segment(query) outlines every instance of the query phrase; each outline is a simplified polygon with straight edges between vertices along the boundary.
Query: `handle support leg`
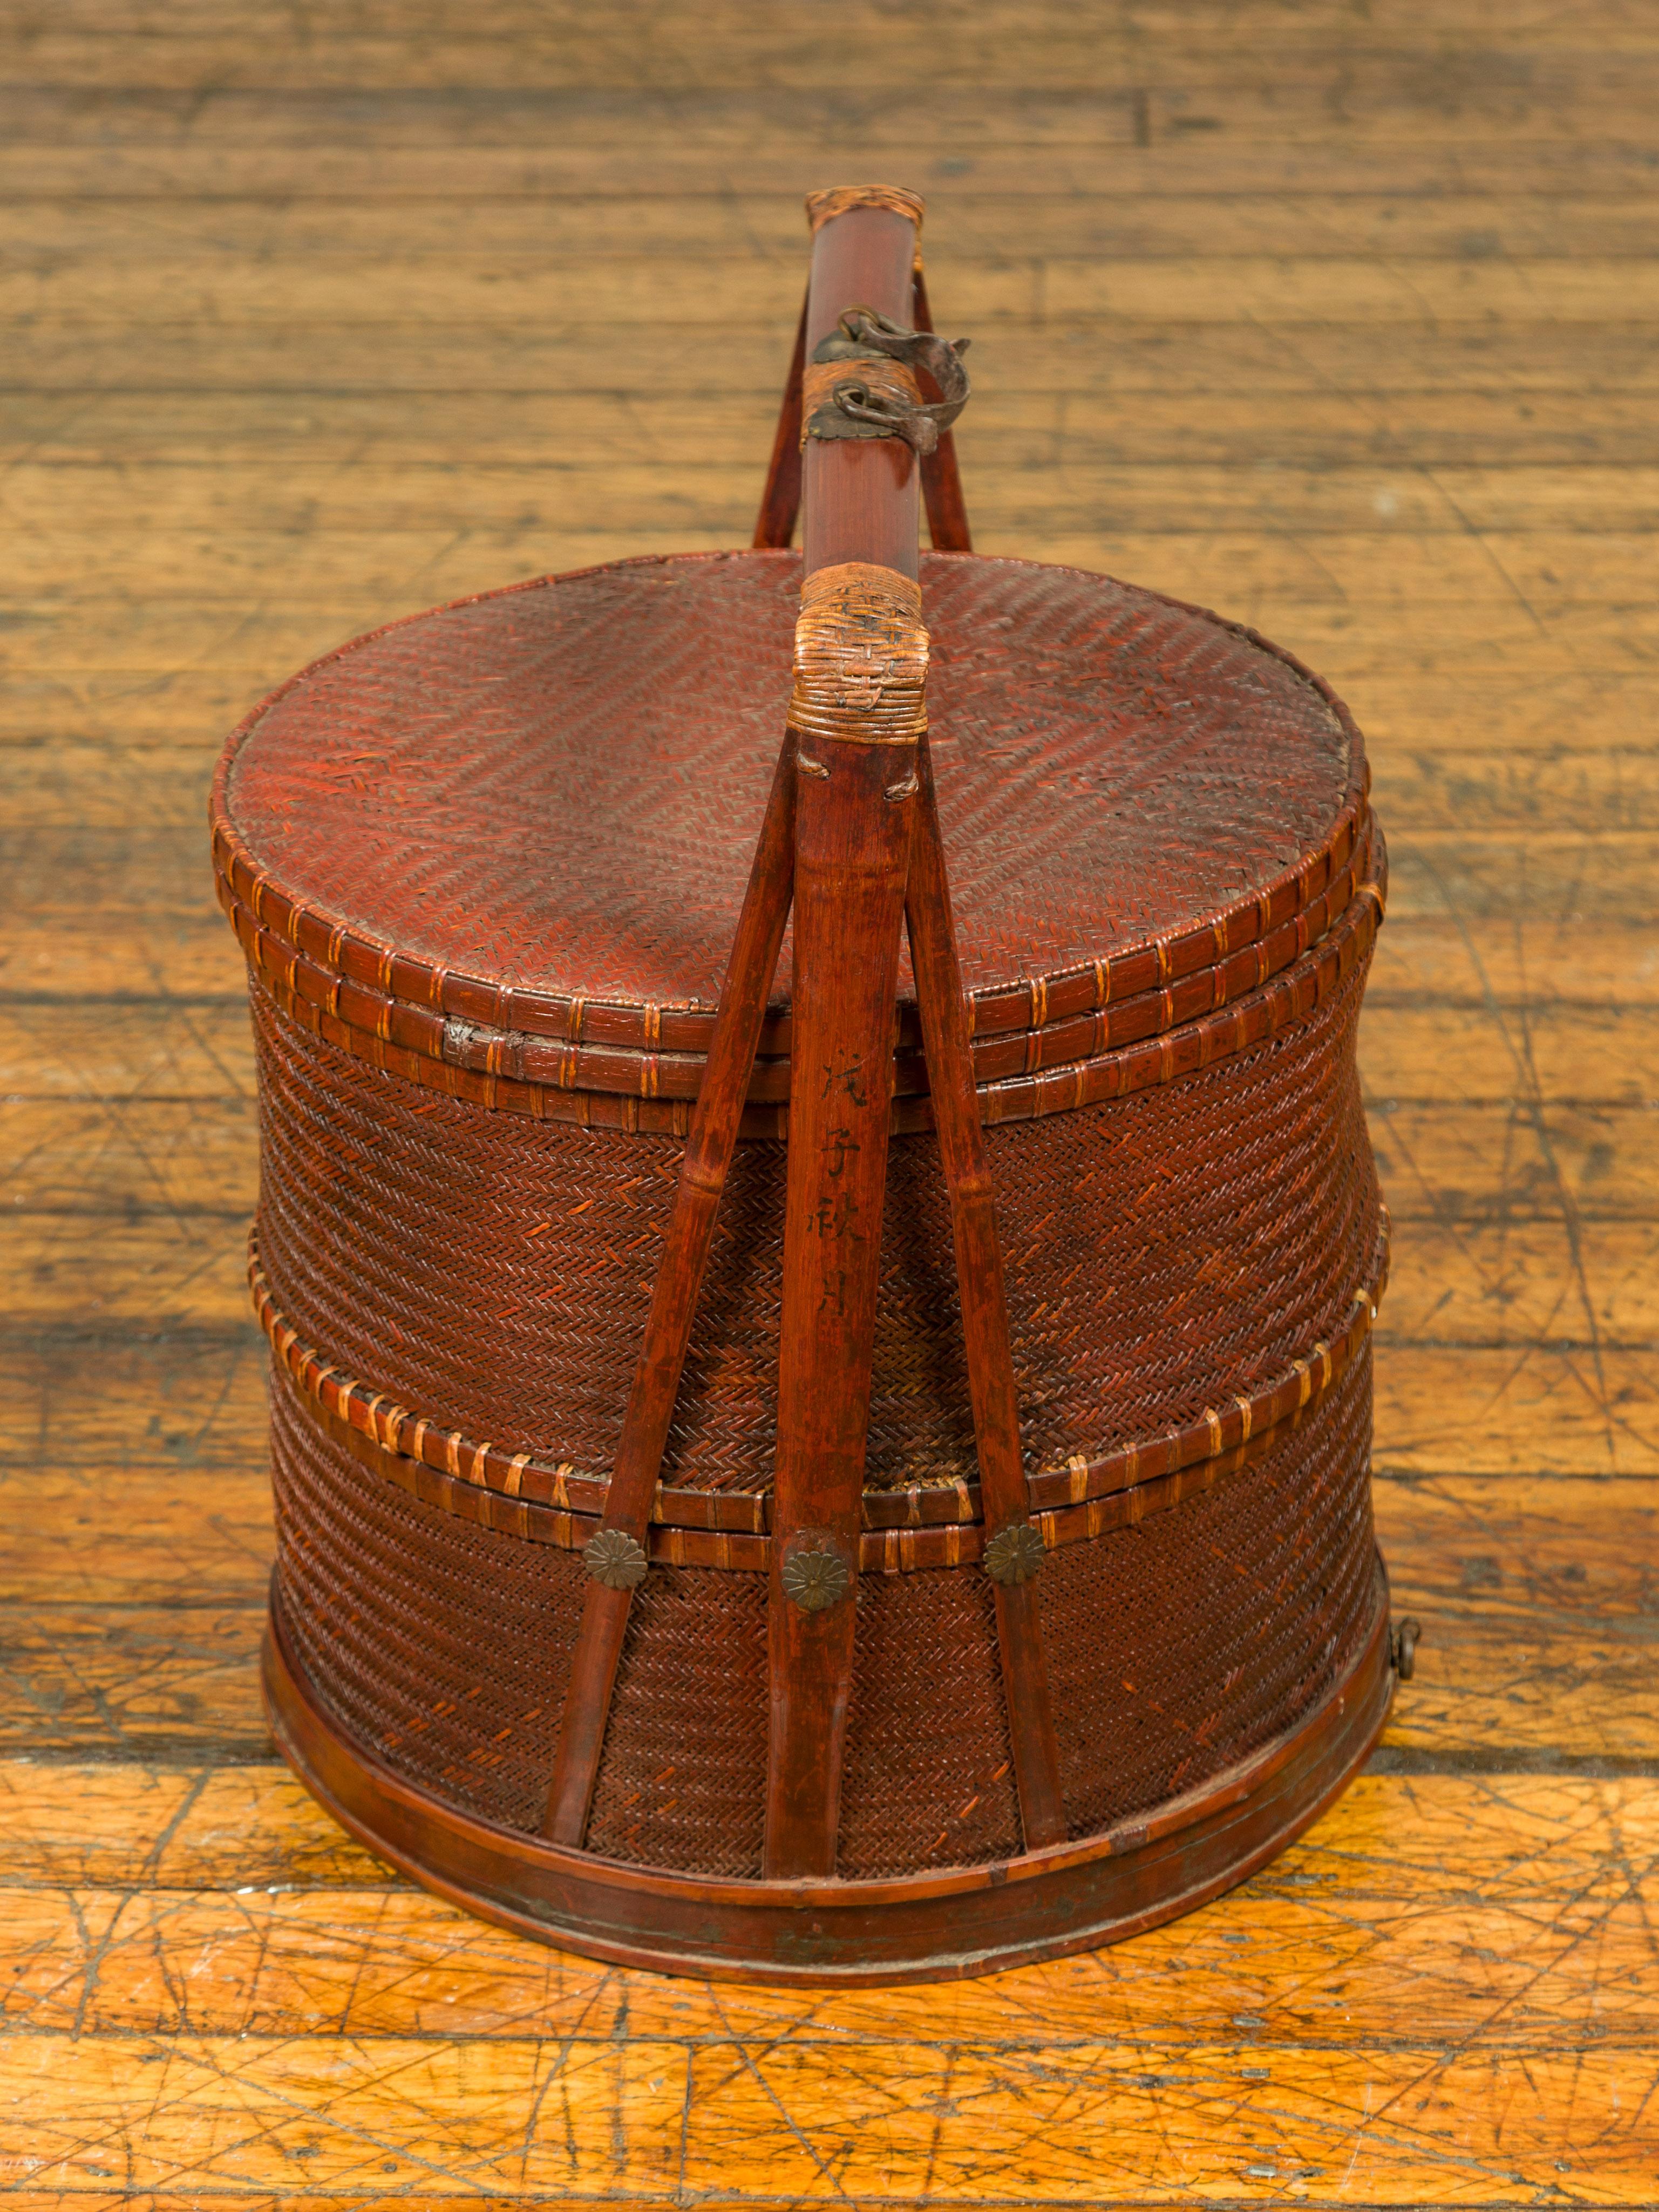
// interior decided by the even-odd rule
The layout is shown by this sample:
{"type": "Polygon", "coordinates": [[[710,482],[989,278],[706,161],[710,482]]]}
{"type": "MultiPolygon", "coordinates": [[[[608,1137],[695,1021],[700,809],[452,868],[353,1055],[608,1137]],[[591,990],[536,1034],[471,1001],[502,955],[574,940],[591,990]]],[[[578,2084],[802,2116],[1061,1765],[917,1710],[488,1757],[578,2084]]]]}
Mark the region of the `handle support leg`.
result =
{"type": "Polygon", "coordinates": [[[645,1573],[651,1510],[718,1207],[729,1168],[791,901],[794,848],[795,740],[790,735],[781,756],[755,855],[653,1290],[644,1346],[635,1371],[600,1531],[588,1546],[589,1583],[568,1686],[543,1832],[557,1843],[578,1848],[586,1832],[634,1588],[645,1573]]]}
{"type": "Polygon", "coordinates": [[[801,501],[802,459],[801,451],[802,401],[808,302],[804,299],[782,398],[773,450],[751,544],[757,549],[787,549],[791,544],[801,501]]]}
{"type": "Polygon", "coordinates": [[[769,1619],[771,1729],[763,1869],[773,1879],[834,1874],[845,1729],[853,1668],[859,1540],[888,1147],[900,935],[914,799],[890,800],[887,789],[913,775],[914,747],[817,739],[811,756],[830,775],[800,783],[795,901],[795,975],[777,1453],[769,1619]]]}
{"type": "Polygon", "coordinates": [[[1030,1531],[1026,1482],[1020,1447],[1004,1269],[975,1086],[931,764],[925,738],[920,750],[915,833],[906,912],[937,1137],[951,1207],[959,1295],[981,1478],[981,1506],[988,1551],[1000,1536],[1003,1559],[1022,1571],[1017,1578],[996,1578],[996,1613],[1009,1732],[1026,1847],[1030,1850],[1064,1840],[1066,1832],[1035,1579],[1042,1552],[1030,1531]]]}

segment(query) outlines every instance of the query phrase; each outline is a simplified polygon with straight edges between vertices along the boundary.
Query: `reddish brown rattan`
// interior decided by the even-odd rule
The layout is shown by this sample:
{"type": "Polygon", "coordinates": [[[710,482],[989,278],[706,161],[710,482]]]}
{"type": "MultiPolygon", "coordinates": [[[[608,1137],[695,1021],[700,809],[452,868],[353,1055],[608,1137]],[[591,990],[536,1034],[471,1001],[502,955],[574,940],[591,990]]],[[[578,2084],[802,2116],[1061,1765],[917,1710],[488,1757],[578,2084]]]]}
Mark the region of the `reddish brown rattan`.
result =
{"type": "MultiPolygon", "coordinates": [[[[1085,1836],[1195,1785],[1283,1733],[1342,1674],[1367,1624],[1373,1548],[1367,1469],[1370,1382],[1368,1349],[1306,1413],[1279,1425],[1224,1479],[1170,1510],[1051,1555],[1042,1580],[1044,1625],[1073,1833],[1085,1836]]],[[[529,1832],[538,1823],[582,1584],[575,1554],[470,1524],[388,1482],[321,1429],[283,1371],[272,1409],[281,1587],[285,1617],[312,1686],[352,1735],[398,1772],[487,1819],[529,1832]]],[[[841,1871],[850,1879],[1008,1857],[1019,1848],[986,1579],[970,1570],[937,1568],[912,1575],[863,1577],[854,1712],[843,1792],[841,1871]]],[[[597,1853],[639,1864],[742,1876],[758,1873],[765,1750],[765,1583],[757,1574],[666,1567],[653,1572],[631,1618],[589,1839],[597,1853]]]]}
{"type": "MultiPolygon", "coordinates": [[[[398,1404],[482,1442],[600,1479],[612,1457],[678,1158],[673,1139],[570,1129],[419,1091],[308,1035],[256,990],[264,1169],[259,1219],[261,1262],[276,1305],[301,1338],[398,1404]]],[[[1378,1207],[1352,1051],[1363,970],[1356,969],[1304,1023],[1169,1085],[989,1133],[1005,1242],[1022,1426],[1031,1473],[1201,1417],[1206,1409],[1255,1390],[1346,1324],[1353,1293],[1371,1276],[1378,1207]],[[1182,1153],[1194,1164],[1176,1205],[1170,1182],[1182,1153]]],[[[738,1148],[671,1431],[664,1480],[679,1488],[757,1491],[769,1480],[774,1425],[785,1148],[768,1142],[738,1148]]],[[[893,1143],[866,1479],[877,1490],[970,1480],[975,1471],[947,1216],[932,1136],[893,1143]]]]}
{"type": "MultiPolygon", "coordinates": [[[[768,553],[626,565],[498,594],[360,641],[289,685],[232,740],[214,801],[222,896],[250,958],[263,1133],[255,1295],[273,1344],[281,1613],[310,1690],[347,1740],[438,1799],[514,1831],[538,1826],[585,1583],[578,1554],[604,1493],[785,695],[798,563],[768,553]]],[[[1369,1325],[1385,1248],[1352,1045],[1384,873],[1357,732],[1305,671],[1231,624],[1077,572],[933,556],[922,573],[935,658],[931,714],[1007,1278],[1030,1504],[1048,1549],[1038,1586],[1070,1831],[1086,1838],[1196,1787],[1296,1729],[1349,1676],[1372,1620],[1369,1325]]],[[[720,1217],[651,1527],[653,1567],[631,1609],[586,1844],[601,1859],[748,1881],[759,1872],[766,1752],[766,1590],[791,1036],[785,963],[720,1217]]],[[[913,1005],[902,1006],[838,1868],[860,1879],[995,1863],[1020,1850],[950,1243],[913,1005]]]]}
{"type": "MultiPolygon", "coordinates": [[[[705,1046],[786,705],[800,563],[788,553],[751,552],[629,562],[515,587],[389,627],[328,656],[272,696],[230,740],[214,790],[215,861],[228,893],[273,939],[301,955],[301,995],[347,994],[330,1007],[349,1025],[440,1058],[485,1054],[467,1031],[580,1048],[584,1087],[651,1096],[626,1054],[699,1054],[705,1046]]],[[[921,560],[932,651],[928,698],[964,970],[978,1037],[1063,1022],[1183,981],[1270,938],[1316,901],[1349,859],[1363,823],[1366,774],[1359,738],[1340,702],[1287,654],[1219,618],[1091,574],[1020,562],[933,553],[921,560]]],[[[787,949],[762,1055],[787,1051],[787,949]]],[[[902,1035],[918,1035],[906,969],[901,988],[902,1035]]],[[[1231,971],[1231,995],[1260,979],[1251,961],[1231,971]]],[[[1187,993],[1178,1005],[1184,1020],[1220,1000],[1187,993]]],[[[556,1049],[539,1054],[544,1080],[563,1083],[556,1049]]]]}

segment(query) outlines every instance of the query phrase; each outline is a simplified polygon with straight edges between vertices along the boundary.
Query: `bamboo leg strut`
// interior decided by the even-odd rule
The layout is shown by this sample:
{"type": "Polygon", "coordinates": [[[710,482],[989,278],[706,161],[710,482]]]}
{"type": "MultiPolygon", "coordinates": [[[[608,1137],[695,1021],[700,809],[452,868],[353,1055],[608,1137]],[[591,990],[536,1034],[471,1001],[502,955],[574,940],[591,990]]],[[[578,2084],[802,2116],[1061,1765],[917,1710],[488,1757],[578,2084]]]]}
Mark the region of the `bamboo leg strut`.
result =
{"type": "Polygon", "coordinates": [[[752,544],[760,549],[787,549],[791,544],[800,504],[802,471],[801,445],[802,392],[809,300],[804,299],[752,544]]]}
{"type": "Polygon", "coordinates": [[[641,1356],[635,1369],[600,1531],[588,1547],[589,1583],[571,1668],[544,1831],[555,1842],[580,1846],[586,1828],[633,1589],[644,1573],[651,1509],[720,1200],[726,1177],[790,906],[794,860],[795,739],[787,736],[764,817],[682,1165],[641,1356]]]}
{"type": "MultiPolygon", "coordinates": [[[[960,477],[953,430],[944,430],[933,452],[921,459],[921,485],[932,544],[935,550],[971,552],[971,537],[960,477]]],[[[930,332],[935,328],[930,313],[925,277],[919,264],[914,273],[913,328],[930,332]]]]}
{"type": "MultiPolygon", "coordinates": [[[[1028,1493],[1019,1442],[1004,1271],[975,1087],[929,751],[925,738],[919,748],[919,782],[906,913],[938,1143],[951,1206],[958,1286],[981,1486],[981,1504],[988,1550],[1000,1536],[1017,1567],[1018,1531],[1030,1531],[1028,1493]]],[[[998,1580],[995,1598],[1005,1698],[1026,1849],[1065,1840],[1066,1826],[1032,1568],[1020,1580],[998,1580]]]]}

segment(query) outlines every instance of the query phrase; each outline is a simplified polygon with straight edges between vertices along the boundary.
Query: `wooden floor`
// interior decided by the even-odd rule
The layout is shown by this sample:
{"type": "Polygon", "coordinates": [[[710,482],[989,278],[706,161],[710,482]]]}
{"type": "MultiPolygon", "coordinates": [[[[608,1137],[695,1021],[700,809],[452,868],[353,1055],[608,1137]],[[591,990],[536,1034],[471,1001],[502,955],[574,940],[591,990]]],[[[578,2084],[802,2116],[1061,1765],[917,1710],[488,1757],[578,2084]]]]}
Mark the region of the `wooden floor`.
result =
{"type": "Polygon", "coordinates": [[[0,988],[4,1660],[0,1674],[0,2198],[27,2206],[692,2205],[1659,2204],[1659,904],[1656,533],[1659,532],[1659,8],[1525,0],[1000,1],[12,0],[0,25],[4,932],[0,988]],[[263,690],[345,635],[449,595],[615,554],[746,540],[804,271],[803,189],[873,174],[927,192],[931,289],[945,328],[973,333],[978,391],[960,441],[981,547],[1096,565],[1252,620],[1334,678],[1370,734],[1395,883],[1362,1047],[1397,1246],[1378,1357],[1377,1509],[1400,1605],[1425,1624],[1418,1673],[1366,1777],[1267,1875],[1190,1920],[1110,1952],[945,1990],[802,1999],[605,1972],[479,1926],[390,1877],[313,1809],[272,1759],[254,1683],[269,1538],[260,1353],[241,1279],[255,1170],[252,1068],[235,949],[211,902],[203,799],[221,736],[263,690]]]}

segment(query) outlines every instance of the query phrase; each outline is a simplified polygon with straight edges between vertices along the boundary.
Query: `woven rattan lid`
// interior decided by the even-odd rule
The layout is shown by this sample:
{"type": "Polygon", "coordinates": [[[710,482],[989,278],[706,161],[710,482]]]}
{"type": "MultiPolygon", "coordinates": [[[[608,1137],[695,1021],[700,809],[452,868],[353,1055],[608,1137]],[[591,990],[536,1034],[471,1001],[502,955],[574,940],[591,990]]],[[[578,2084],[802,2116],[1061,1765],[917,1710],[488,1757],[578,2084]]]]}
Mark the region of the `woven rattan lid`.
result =
{"type": "MultiPolygon", "coordinates": [[[[791,553],[744,552],[632,562],[537,581],[406,620],[347,646],[296,678],[253,714],[228,744],[215,795],[216,849],[225,899],[246,935],[297,950],[307,974],[337,977],[459,1022],[627,1050],[700,1051],[720,986],[784,723],[800,564],[791,553]]],[[[980,1036],[1034,1030],[1079,1009],[1162,989],[1305,917],[1364,837],[1363,748],[1346,712],[1291,659],[1234,624],[1093,574],[1012,560],[924,554],[921,568],[932,652],[928,708],[963,965],[980,1036]]],[[[632,1072],[606,1077],[603,1049],[576,1079],[586,1089],[631,1088],[632,1072]]],[[[787,945],[772,1003],[788,1006],[787,945]]]]}

